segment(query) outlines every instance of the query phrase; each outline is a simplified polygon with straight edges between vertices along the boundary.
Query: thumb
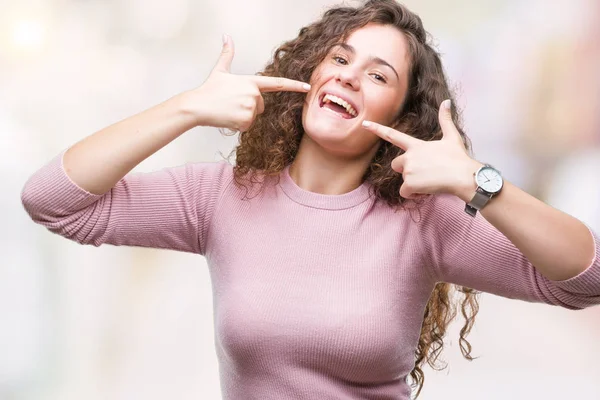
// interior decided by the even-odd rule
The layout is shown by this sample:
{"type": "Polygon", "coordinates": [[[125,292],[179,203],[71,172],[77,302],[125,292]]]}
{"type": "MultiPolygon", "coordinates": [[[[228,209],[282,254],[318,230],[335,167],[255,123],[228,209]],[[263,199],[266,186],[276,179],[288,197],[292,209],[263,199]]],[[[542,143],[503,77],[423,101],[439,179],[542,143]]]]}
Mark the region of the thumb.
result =
{"type": "Polygon", "coordinates": [[[462,141],[460,138],[460,134],[456,128],[452,119],[451,100],[447,99],[441,103],[438,116],[440,125],[442,129],[443,134],[443,138],[453,139],[457,139],[462,141]]]}
{"type": "Polygon", "coordinates": [[[221,72],[230,72],[230,70],[234,55],[234,47],[233,40],[227,34],[223,34],[223,45],[221,53],[217,62],[213,69],[221,72]]]}

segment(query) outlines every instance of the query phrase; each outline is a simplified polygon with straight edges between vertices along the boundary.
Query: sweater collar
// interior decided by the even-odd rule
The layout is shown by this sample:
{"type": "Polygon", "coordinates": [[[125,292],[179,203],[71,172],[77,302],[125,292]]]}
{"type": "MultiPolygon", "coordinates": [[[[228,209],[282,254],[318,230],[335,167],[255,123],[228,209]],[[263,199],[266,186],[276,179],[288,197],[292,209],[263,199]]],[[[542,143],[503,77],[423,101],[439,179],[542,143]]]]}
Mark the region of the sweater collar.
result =
{"type": "Polygon", "coordinates": [[[312,192],[303,189],[296,184],[289,174],[290,165],[288,165],[282,170],[279,184],[285,194],[292,200],[297,203],[310,207],[322,209],[339,210],[353,207],[366,201],[369,197],[369,189],[371,185],[366,180],[357,188],[349,192],[338,195],[329,195],[312,192]]]}

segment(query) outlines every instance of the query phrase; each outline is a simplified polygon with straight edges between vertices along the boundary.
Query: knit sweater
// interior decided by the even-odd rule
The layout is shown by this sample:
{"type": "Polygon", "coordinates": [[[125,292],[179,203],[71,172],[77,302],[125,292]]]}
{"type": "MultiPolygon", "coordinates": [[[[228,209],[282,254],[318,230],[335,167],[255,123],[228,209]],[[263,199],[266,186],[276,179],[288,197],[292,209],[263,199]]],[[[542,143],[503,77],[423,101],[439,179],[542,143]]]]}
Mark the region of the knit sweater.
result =
{"type": "Polygon", "coordinates": [[[594,233],[596,259],[583,273],[564,281],[551,281],[540,274],[513,244],[479,214],[474,218],[464,213],[464,202],[451,195],[432,195],[419,207],[396,211],[370,194],[368,182],[343,195],[325,195],[302,190],[289,176],[289,166],[261,192],[244,190],[233,182],[233,167],[226,162],[192,163],[148,173],[129,173],[104,195],[90,194],[68,178],[61,163],[63,152],[28,178],[21,195],[24,206],[33,220],[53,232],[80,243],[97,246],[105,244],[163,248],[196,253],[206,257],[213,290],[215,341],[223,399],[291,400],[306,399],[410,399],[409,375],[415,364],[415,351],[426,305],[436,282],[448,282],[509,298],[579,309],[600,303],[600,242],[594,233]]]}

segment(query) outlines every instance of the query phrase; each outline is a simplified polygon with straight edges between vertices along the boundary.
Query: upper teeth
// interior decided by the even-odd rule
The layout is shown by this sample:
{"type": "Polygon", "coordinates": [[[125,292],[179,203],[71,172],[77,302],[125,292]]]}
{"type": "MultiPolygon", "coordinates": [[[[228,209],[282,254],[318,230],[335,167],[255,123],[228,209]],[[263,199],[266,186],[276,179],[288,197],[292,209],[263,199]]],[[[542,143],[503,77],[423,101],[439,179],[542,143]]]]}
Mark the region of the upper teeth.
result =
{"type": "Polygon", "coordinates": [[[344,100],[336,96],[330,94],[326,94],[323,100],[324,104],[328,103],[329,102],[333,102],[345,108],[348,113],[354,117],[356,117],[357,113],[355,109],[348,103],[344,100]]]}

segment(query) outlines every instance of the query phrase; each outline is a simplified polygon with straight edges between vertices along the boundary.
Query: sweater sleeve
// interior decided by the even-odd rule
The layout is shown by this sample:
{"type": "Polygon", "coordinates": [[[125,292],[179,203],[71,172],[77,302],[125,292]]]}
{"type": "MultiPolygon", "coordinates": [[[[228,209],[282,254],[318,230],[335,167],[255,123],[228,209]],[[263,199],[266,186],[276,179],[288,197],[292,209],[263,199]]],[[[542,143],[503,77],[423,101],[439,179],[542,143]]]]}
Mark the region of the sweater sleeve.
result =
{"type": "Polygon", "coordinates": [[[590,230],[595,246],[595,257],[590,266],[578,275],[565,281],[554,281],[542,276],[514,244],[478,213],[475,219],[464,212],[464,202],[452,195],[436,195],[429,198],[422,207],[420,225],[424,248],[438,281],[451,283],[509,298],[533,302],[542,302],[570,309],[581,309],[594,305],[600,304],[600,242],[597,235],[590,230]]]}
{"type": "Polygon", "coordinates": [[[29,177],[22,190],[21,197],[24,208],[35,222],[44,226],[52,232],[79,243],[97,246],[105,244],[161,248],[204,254],[208,230],[212,214],[219,197],[232,177],[230,165],[225,162],[209,163],[190,163],[149,173],[130,173],[120,180],[113,188],[103,195],[92,194],[75,184],[66,174],[62,162],[65,150],[29,177]]]}

